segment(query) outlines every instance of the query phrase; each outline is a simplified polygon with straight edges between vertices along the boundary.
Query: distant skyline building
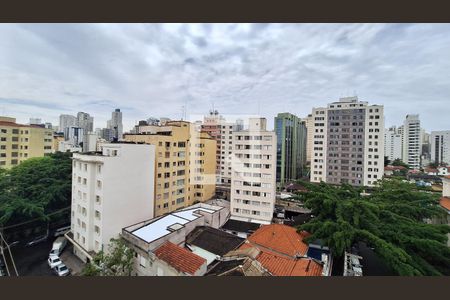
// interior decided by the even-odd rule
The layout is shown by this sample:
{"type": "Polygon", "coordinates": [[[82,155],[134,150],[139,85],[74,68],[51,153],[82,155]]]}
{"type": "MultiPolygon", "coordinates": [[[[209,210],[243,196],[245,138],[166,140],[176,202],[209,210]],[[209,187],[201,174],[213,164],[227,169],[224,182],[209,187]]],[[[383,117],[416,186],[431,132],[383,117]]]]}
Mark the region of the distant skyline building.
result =
{"type": "Polygon", "coordinates": [[[398,159],[402,160],[403,152],[403,137],[398,128],[394,126],[393,126],[388,129],[385,130],[384,139],[384,152],[385,152],[384,156],[386,156],[391,163],[395,160],[398,159]]]}
{"type": "Polygon", "coordinates": [[[77,117],[77,126],[83,129],[85,133],[89,133],[94,131],[94,125],[93,127],[94,122],[94,118],[89,115],[88,113],[82,112],[78,112],[77,117]]]}
{"type": "Polygon", "coordinates": [[[107,121],[107,128],[110,129],[111,133],[111,140],[122,140],[123,136],[123,134],[122,111],[121,113],[120,109],[115,109],[112,113],[111,119],[107,121]]]}
{"type": "Polygon", "coordinates": [[[307,130],[304,122],[298,117],[290,113],[279,113],[275,118],[274,122],[276,135],[277,135],[277,171],[276,169],[277,182],[281,187],[288,182],[293,181],[300,178],[306,165],[306,158],[307,130]]]}
{"type": "Polygon", "coordinates": [[[312,115],[311,114],[307,114],[309,115],[301,120],[305,122],[305,124],[307,132],[306,154],[306,160],[307,164],[310,164],[311,162],[311,155],[313,147],[314,126],[312,125],[314,124],[312,115]]]}
{"type": "Polygon", "coordinates": [[[415,114],[413,115],[407,115],[404,121],[403,128],[403,137],[404,135],[403,144],[403,162],[407,164],[414,169],[420,169],[420,159],[422,148],[422,139],[420,123],[419,114],[415,114]]]}
{"type": "Polygon", "coordinates": [[[61,114],[59,118],[59,128],[58,128],[60,132],[65,132],[66,128],[72,127],[73,126],[77,126],[78,122],[76,117],[72,115],[65,114],[61,114]]]}
{"type": "Polygon", "coordinates": [[[68,141],[70,145],[71,145],[75,147],[77,146],[81,146],[83,142],[85,132],[83,128],[74,126],[69,126],[71,127],[66,128],[64,133],[65,141],[68,141]]]}
{"type": "Polygon", "coordinates": [[[356,186],[373,186],[377,180],[382,179],[384,170],[384,114],[382,105],[370,105],[364,101],[359,101],[357,97],[347,97],[331,103],[325,108],[313,108],[312,115],[314,119],[314,129],[313,146],[310,178],[311,182],[325,182],[333,184],[347,183],[356,186]]]}
{"type": "Polygon", "coordinates": [[[444,164],[450,165],[450,129],[445,131],[432,131],[430,139],[431,145],[431,162],[439,164],[446,163],[444,164]]]}

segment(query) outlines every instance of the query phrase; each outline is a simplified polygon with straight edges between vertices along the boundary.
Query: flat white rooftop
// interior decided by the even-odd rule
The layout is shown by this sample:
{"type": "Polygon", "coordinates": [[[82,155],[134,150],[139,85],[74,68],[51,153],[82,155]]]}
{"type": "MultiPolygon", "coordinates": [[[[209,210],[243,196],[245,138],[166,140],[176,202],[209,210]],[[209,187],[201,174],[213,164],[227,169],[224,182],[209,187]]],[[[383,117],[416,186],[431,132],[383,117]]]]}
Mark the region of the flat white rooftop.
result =
{"type": "Polygon", "coordinates": [[[171,213],[156,220],[133,231],[132,230],[132,234],[138,237],[148,243],[150,243],[182,227],[179,225],[183,225],[199,218],[202,216],[200,212],[208,213],[211,214],[223,208],[222,207],[205,204],[204,203],[199,206],[192,207],[182,210],[171,213]]]}

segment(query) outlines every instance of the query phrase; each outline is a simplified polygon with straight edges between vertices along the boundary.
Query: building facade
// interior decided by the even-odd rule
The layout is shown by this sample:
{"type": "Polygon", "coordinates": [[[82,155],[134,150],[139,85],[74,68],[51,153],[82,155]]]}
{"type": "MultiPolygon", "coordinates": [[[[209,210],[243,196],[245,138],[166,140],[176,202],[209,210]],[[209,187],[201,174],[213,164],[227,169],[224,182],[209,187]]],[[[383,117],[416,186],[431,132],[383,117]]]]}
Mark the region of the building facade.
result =
{"type": "Polygon", "coordinates": [[[72,115],[62,114],[59,118],[59,126],[58,130],[61,132],[65,132],[66,128],[72,127],[72,126],[76,127],[78,123],[77,119],[78,118],[72,115]]]}
{"type": "Polygon", "coordinates": [[[450,166],[450,130],[445,131],[435,131],[431,132],[431,136],[430,140],[431,146],[431,161],[435,163],[440,164],[444,163],[450,166]]]}
{"type": "Polygon", "coordinates": [[[274,121],[277,140],[277,162],[276,179],[277,183],[280,187],[284,186],[287,182],[294,181],[300,178],[306,166],[307,132],[305,124],[300,118],[290,113],[279,113],[274,121]]]}
{"type": "Polygon", "coordinates": [[[402,160],[403,150],[403,139],[402,135],[399,131],[395,126],[393,126],[385,131],[384,138],[384,150],[385,154],[384,154],[388,159],[391,163],[392,162],[397,159],[398,159],[402,160]]]}
{"type": "Polygon", "coordinates": [[[93,127],[94,122],[94,118],[89,115],[88,113],[82,112],[78,112],[77,117],[77,126],[83,129],[85,133],[89,133],[94,131],[94,125],[93,127]]]}
{"type": "Polygon", "coordinates": [[[311,160],[313,145],[314,128],[313,124],[314,124],[312,115],[310,114],[306,117],[301,119],[304,121],[306,127],[307,133],[306,152],[306,161],[309,166],[311,162],[311,160]]]}
{"type": "Polygon", "coordinates": [[[91,259],[94,254],[102,250],[107,251],[111,238],[117,238],[124,226],[154,217],[154,187],[152,183],[154,179],[154,173],[155,147],[151,145],[125,144],[104,144],[101,152],[94,152],[79,154],[73,153],[71,224],[71,232],[65,236],[74,244],[74,253],[83,260],[91,259]]]}
{"type": "Polygon", "coordinates": [[[114,109],[116,110],[112,112],[112,115],[111,120],[108,121],[108,125],[107,127],[111,132],[109,137],[113,140],[121,140],[123,135],[122,113],[119,109],[114,109]]]}
{"type": "Polygon", "coordinates": [[[359,101],[357,97],[347,97],[335,102],[328,104],[327,108],[313,108],[314,127],[313,146],[310,178],[312,182],[325,182],[335,184],[347,183],[356,186],[371,186],[383,176],[384,164],[384,122],[383,105],[369,105],[368,102],[359,101]]]}
{"type": "Polygon", "coordinates": [[[53,131],[42,126],[34,125],[25,125],[16,123],[16,118],[0,117],[0,168],[9,168],[19,164],[29,158],[46,156],[53,152],[53,131]]]}
{"type": "Polygon", "coordinates": [[[198,132],[193,128],[193,124],[185,121],[168,121],[163,125],[149,125],[139,127],[139,134],[124,134],[124,140],[132,142],[140,142],[156,146],[156,173],[154,185],[155,185],[155,216],[159,216],[198,202],[204,202],[214,197],[215,191],[216,149],[216,141],[205,132],[198,132]]]}
{"type": "Polygon", "coordinates": [[[403,162],[409,165],[411,169],[416,169],[416,170],[420,168],[420,159],[422,147],[422,136],[421,132],[419,115],[407,115],[404,121],[403,128],[403,162]]]}
{"type": "Polygon", "coordinates": [[[260,223],[270,223],[272,219],[274,209],[276,188],[276,137],[275,132],[266,130],[267,119],[263,118],[250,118],[248,129],[237,132],[233,132],[233,150],[232,167],[231,198],[230,204],[231,210],[231,217],[237,220],[260,223]]]}

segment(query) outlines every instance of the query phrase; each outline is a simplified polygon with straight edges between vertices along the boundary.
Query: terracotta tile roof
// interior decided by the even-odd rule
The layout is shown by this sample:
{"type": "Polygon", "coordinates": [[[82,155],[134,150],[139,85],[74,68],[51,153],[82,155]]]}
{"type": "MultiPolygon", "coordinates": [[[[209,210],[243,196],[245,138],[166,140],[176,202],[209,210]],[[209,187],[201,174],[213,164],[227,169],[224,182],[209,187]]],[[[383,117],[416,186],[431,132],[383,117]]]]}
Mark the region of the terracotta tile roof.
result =
{"type": "Polygon", "coordinates": [[[164,261],[173,267],[178,271],[194,275],[199,268],[204,264],[206,264],[206,259],[203,258],[193,253],[186,249],[180,247],[170,242],[166,242],[154,251],[154,254],[160,259],[164,261]]]}
{"type": "Polygon", "coordinates": [[[277,252],[294,257],[297,255],[305,255],[308,249],[308,245],[302,239],[307,236],[307,233],[298,234],[295,228],[281,224],[272,224],[270,225],[264,225],[261,227],[248,237],[248,241],[252,243],[277,252]]]}
{"type": "MultiPolygon", "coordinates": [[[[321,276],[323,268],[321,264],[317,262],[310,258],[291,258],[274,253],[269,251],[261,250],[259,254],[256,258],[257,261],[274,276],[321,276]]],[[[245,244],[240,247],[240,249],[248,249],[253,247],[249,244],[245,244]]]]}
{"type": "Polygon", "coordinates": [[[450,198],[448,197],[442,197],[440,200],[440,205],[444,208],[450,211],[450,198]]]}

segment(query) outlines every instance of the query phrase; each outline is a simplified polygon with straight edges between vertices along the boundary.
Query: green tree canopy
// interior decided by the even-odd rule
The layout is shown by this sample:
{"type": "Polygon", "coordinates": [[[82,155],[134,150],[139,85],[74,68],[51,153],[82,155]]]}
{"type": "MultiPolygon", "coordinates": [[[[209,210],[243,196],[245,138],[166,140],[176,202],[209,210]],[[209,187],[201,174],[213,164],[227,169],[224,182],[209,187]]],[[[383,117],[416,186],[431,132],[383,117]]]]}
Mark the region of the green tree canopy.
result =
{"type": "Polygon", "coordinates": [[[83,270],[82,274],[85,276],[131,276],[133,261],[134,251],[128,247],[122,239],[111,239],[108,247],[109,251],[106,253],[102,251],[97,254],[90,263],[86,264],[85,268],[83,270]]]}
{"type": "Polygon", "coordinates": [[[299,226],[299,230],[306,230],[313,234],[307,240],[322,239],[337,256],[341,256],[357,242],[362,241],[367,243],[393,271],[400,275],[450,275],[450,250],[447,246],[447,235],[450,231],[449,225],[440,225],[428,224],[425,220],[444,216],[445,212],[439,207],[438,196],[428,192],[416,190],[414,185],[396,180],[383,180],[373,190],[370,195],[361,195],[362,189],[348,185],[334,186],[323,183],[317,185],[309,183],[303,183],[309,191],[298,196],[312,212],[315,217],[309,223],[299,226]]]}
{"type": "Polygon", "coordinates": [[[33,218],[41,218],[45,220],[47,214],[59,209],[70,206],[71,200],[71,185],[72,163],[70,157],[71,153],[56,153],[48,156],[37,158],[31,158],[16,166],[8,170],[4,169],[0,169],[0,226],[23,221],[33,218]]]}
{"type": "Polygon", "coordinates": [[[392,162],[393,167],[394,166],[402,166],[408,169],[410,168],[408,164],[404,163],[401,159],[398,158],[396,159],[392,162]]]}

